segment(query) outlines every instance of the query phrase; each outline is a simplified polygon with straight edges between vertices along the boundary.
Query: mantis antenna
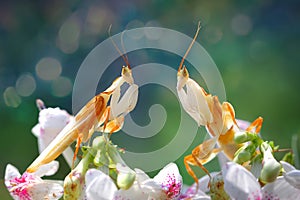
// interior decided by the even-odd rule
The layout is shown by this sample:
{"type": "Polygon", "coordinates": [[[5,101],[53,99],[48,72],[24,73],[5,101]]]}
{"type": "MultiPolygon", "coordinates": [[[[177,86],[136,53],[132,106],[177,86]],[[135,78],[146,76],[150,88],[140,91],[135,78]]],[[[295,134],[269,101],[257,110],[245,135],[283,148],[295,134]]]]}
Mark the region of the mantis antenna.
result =
{"type": "Polygon", "coordinates": [[[123,54],[116,44],[112,38],[110,32],[111,34],[111,29],[112,25],[110,25],[108,31],[109,36],[114,46],[120,55],[120,57],[121,55],[124,61],[130,70],[130,68],[131,68],[129,63],[127,55],[126,56],[124,44],[122,39],[123,37],[123,33],[125,32],[122,32],[121,39],[122,46],[122,50],[125,52],[123,54]]]}
{"type": "Polygon", "coordinates": [[[180,63],[178,70],[179,72],[182,68],[183,64],[186,57],[190,51],[197,37],[201,27],[200,22],[199,20],[197,30],[193,39],[187,50],[180,63]]]}

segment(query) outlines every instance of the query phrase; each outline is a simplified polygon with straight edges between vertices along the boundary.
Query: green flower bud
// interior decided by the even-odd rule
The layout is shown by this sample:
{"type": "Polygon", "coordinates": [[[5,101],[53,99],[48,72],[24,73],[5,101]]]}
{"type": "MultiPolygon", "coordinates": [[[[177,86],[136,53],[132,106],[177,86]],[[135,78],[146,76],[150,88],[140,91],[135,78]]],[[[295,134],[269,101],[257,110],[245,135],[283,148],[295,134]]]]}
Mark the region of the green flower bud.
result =
{"type": "Polygon", "coordinates": [[[258,135],[248,132],[238,132],[234,134],[234,141],[238,144],[254,140],[257,136],[258,135]]]}
{"type": "Polygon", "coordinates": [[[260,179],[263,183],[269,183],[275,181],[279,174],[281,169],[281,164],[274,159],[269,159],[265,161],[264,162],[263,167],[261,172],[260,179]]]}
{"type": "Polygon", "coordinates": [[[253,153],[255,152],[256,146],[252,144],[250,144],[250,145],[242,147],[236,152],[234,156],[234,160],[233,161],[239,164],[241,164],[248,161],[252,158],[253,153]]]}
{"type": "Polygon", "coordinates": [[[126,190],[130,188],[133,184],[135,180],[136,174],[132,171],[133,172],[123,173],[122,172],[118,174],[117,179],[117,184],[119,188],[126,190]]]}
{"type": "Polygon", "coordinates": [[[272,151],[273,151],[271,146],[267,143],[269,142],[263,142],[260,147],[261,151],[263,154],[263,167],[261,172],[260,177],[261,182],[265,183],[269,183],[275,181],[279,174],[281,170],[281,165],[273,156],[272,151]]]}
{"type": "Polygon", "coordinates": [[[237,156],[235,156],[233,161],[239,164],[241,164],[245,162],[250,160],[251,158],[251,154],[248,152],[244,150],[245,151],[241,151],[237,156]]]}

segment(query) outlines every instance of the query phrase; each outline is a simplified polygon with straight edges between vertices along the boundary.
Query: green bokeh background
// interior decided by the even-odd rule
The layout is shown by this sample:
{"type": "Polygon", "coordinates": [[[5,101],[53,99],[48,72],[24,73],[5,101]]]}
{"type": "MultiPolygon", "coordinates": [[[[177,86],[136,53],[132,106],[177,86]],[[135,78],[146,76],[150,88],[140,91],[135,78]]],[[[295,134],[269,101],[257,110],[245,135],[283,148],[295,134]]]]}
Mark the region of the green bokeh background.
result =
{"type": "MultiPolygon", "coordinates": [[[[262,136],[267,140],[273,140],[283,148],[287,148],[291,146],[292,135],[299,134],[300,107],[299,100],[300,82],[299,78],[300,70],[299,63],[300,5],[298,1],[275,1],[270,0],[254,1],[206,1],[202,0],[198,1],[160,0],[144,1],[81,1],[75,0],[61,1],[57,0],[47,1],[9,1],[0,3],[0,121],[1,128],[0,163],[0,174],[3,181],[5,166],[10,163],[16,166],[20,171],[24,171],[37,154],[37,140],[31,133],[31,129],[37,122],[38,111],[35,105],[35,99],[42,98],[48,106],[54,107],[58,106],[71,112],[72,108],[71,93],[59,97],[53,81],[46,81],[41,79],[36,72],[36,64],[44,57],[51,57],[57,59],[61,63],[62,69],[61,76],[74,83],[77,71],[85,57],[95,46],[108,37],[107,30],[110,24],[114,25],[111,32],[118,33],[126,29],[148,25],[154,25],[176,30],[193,37],[198,20],[202,21],[202,29],[197,40],[206,50],[214,60],[222,76],[226,90],[227,100],[233,104],[238,118],[250,121],[261,115],[264,119],[264,124],[262,130],[262,136]],[[9,87],[15,87],[18,79],[21,75],[29,73],[34,79],[36,84],[34,92],[27,97],[20,96],[21,102],[16,103],[14,98],[10,98],[9,104],[5,101],[5,90],[9,87]],[[78,30],[79,35],[75,36],[75,47],[70,43],[72,52],[64,52],[61,47],[62,42],[59,38],[63,25],[71,20],[75,25],[71,23],[68,29],[78,30]]],[[[143,116],[147,115],[146,105],[162,101],[171,117],[161,133],[163,139],[152,145],[160,146],[172,138],[172,133],[176,131],[178,119],[175,111],[178,107],[178,102],[176,98],[162,88],[147,88],[139,94],[145,99],[137,107],[141,111],[135,111],[136,115],[143,116]]],[[[162,52],[150,50],[130,53],[129,59],[133,67],[144,62],[152,62],[165,63],[176,68],[181,58],[162,52]],[[139,60],[146,54],[144,61],[139,60]]],[[[201,142],[205,134],[203,129],[199,129],[198,134],[188,151],[176,162],[179,166],[185,183],[191,184],[192,180],[185,171],[183,165],[183,156],[189,154],[194,147],[201,142]]],[[[119,72],[116,70],[115,74],[99,83],[99,92],[111,82],[119,72]]],[[[61,178],[68,173],[66,165],[60,157],[62,168],[53,178],[61,178]]],[[[143,125],[150,123],[148,117],[133,117],[137,123],[143,125]]],[[[10,199],[1,180],[0,199],[10,199]]],[[[191,69],[191,76],[202,84],[201,76],[191,69]]],[[[208,170],[218,169],[217,161],[207,165],[208,170]]],[[[120,136],[116,135],[111,138],[120,144],[120,136]]],[[[75,35],[70,31],[65,33],[71,38],[75,35]]],[[[121,144],[127,148],[134,144],[121,144]]],[[[203,173],[198,170],[199,175],[203,173]]]]}

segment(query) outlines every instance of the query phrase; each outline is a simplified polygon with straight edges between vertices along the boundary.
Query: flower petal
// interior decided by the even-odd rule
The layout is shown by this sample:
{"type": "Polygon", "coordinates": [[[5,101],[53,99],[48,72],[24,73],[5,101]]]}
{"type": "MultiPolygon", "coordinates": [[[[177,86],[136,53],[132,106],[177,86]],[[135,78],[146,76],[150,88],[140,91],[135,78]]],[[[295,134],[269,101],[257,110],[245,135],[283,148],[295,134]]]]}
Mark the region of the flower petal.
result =
{"type": "Polygon", "coordinates": [[[5,183],[6,187],[10,187],[11,186],[10,181],[11,180],[13,179],[21,176],[21,174],[20,174],[18,169],[12,165],[10,164],[9,163],[6,167],[5,174],[5,183]]]}
{"type": "Polygon", "coordinates": [[[117,190],[117,188],[115,184],[110,177],[99,170],[93,169],[89,169],[91,170],[88,170],[85,177],[86,185],[86,195],[87,199],[92,200],[99,200],[97,199],[109,200],[113,199],[114,195],[114,194],[117,190]]]}
{"type": "Polygon", "coordinates": [[[177,165],[173,163],[170,163],[161,170],[153,179],[155,181],[159,183],[166,194],[169,198],[174,198],[180,195],[182,184],[182,178],[179,172],[177,165]]]}
{"type": "Polygon", "coordinates": [[[294,187],[290,184],[282,177],[278,177],[275,181],[266,185],[262,188],[263,195],[263,199],[300,199],[300,190],[294,187]]]}
{"type": "Polygon", "coordinates": [[[300,190],[300,170],[294,170],[290,171],[284,174],[284,177],[286,181],[296,188],[300,190]]]}
{"type": "Polygon", "coordinates": [[[149,194],[148,194],[141,188],[139,186],[136,181],[136,183],[131,186],[128,190],[125,190],[121,189],[115,192],[113,199],[114,200],[147,200],[149,196],[149,194]]]}
{"type": "Polygon", "coordinates": [[[244,131],[249,127],[251,123],[247,121],[239,119],[236,119],[237,124],[239,128],[243,131],[244,131]]]}
{"type": "Polygon", "coordinates": [[[59,162],[57,161],[52,161],[52,162],[45,164],[38,168],[39,169],[35,172],[33,173],[37,176],[41,177],[46,176],[50,176],[56,173],[59,167],[59,162]]]}
{"type": "Polygon", "coordinates": [[[143,171],[137,168],[134,169],[134,170],[136,173],[137,177],[137,181],[140,183],[141,183],[149,179],[150,179],[148,175],[143,171]]]}
{"type": "Polygon", "coordinates": [[[228,162],[222,169],[222,172],[224,180],[224,188],[225,190],[228,194],[230,196],[234,199],[243,200],[261,199],[262,195],[260,190],[260,186],[253,175],[243,167],[240,165],[232,162],[228,162]]]}
{"type": "Polygon", "coordinates": [[[294,166],[289,163],[284,161],[280,161],[281,164],[285,172],[288,172],[296,169],[294,166]]]}
{"type": "Polygon", "coordinates": [[[63,193],[63,186],[57,183],[42,181],[44,182],[37,183],[28,188],[28,192],[30,195],[31,199],[35,200],[36,199],[45,199],[54,200],[59,199],[62,197],[63,193]]]}
{"type": "MultiPolygon", "coordinates": [[[[203,191],[204,192],[209,192],[209,187],[210,177],[208,175],[203,176],[201,179],[200,177],[198,184],[199,182],[199,190],[203,191]]],[[[219,173],[217,172],[213,172],[211,173],[210,174],[212,178],[213,177],[219,173]]],[[[196,186],[195,183],[194,185],[196,186]]]]}

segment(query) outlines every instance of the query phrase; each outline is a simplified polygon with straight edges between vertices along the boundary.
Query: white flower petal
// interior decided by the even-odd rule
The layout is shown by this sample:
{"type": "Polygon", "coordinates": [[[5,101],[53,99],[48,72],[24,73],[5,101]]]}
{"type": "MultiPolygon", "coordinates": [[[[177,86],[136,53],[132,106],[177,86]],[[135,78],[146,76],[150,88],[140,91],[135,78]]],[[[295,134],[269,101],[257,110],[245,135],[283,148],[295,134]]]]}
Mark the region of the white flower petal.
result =
{"type": "Polygon", "coordinates": [[[177,165],[173,163],[170,163],[161,170],[161,171],[152,179],[160,184],[161,184],[161,188],[165,191],[166,195],[170,198],[174,198],[178,196],[180,194],[182,185],[182,178],[179,172],[177,165]]]}
{"type": "Polygon", "coordinates": [[[37,183],[28,188],[28,192],[33,200],[38,199],[45,199],[54,200],[59,199],[62,197],[63,193],[63,186],[59,184],[55,183],[51,183],[43,181],[44,182],[37,183]]]}
{"type": "Polygon", "coordinates": [[[291,185],[282,177],[278,177],[275,181],[266,185],[262,188],[263,195],[263,199],[274,199],[287,200],[294,199],[292,200],[300,199],[300,190],[298,189],[297,189],[291,185]]]}
{"type": "Polygon", "coordinates": [[[57,161],[52,161],[52,162],[45,164],[38,168],[39,169],[35,172],[33,173],[37,176],[41,177],[46,176],[50,176],[56,173],[59,167],[59,162],[57,161]]]}
{"type": "MultiPolygon", "coordinates": [[[[198,184],[199,182],[199,190],[203,191],[204,192],[209,192],[209,183],[210,179],[208,175],[203,176],[201,179],[200,177],[198,184]]],[[[213,177],[219,173],[220,172],[214,172],[210,173],[211,177],[213,177]]],[[[197,185],[195,184],[194,184],[195,186],[197,185]]]]}
{"type": "Polygon", "coordinates": [[[142,192],[157,199],[164,198],[166,198],[166,194],[164,193],[162,189],[162,185],[154,180],[153,179],[149,179],[145,181],[140,185],[142,192]]]}
{"type": "Polygon", "coordinates": [[[170,176],[170,175],[174,177],[177,180],[181,182],[182,182],[182,178],[179,172],[177,165],[174,163],[170,163],[167,165],[161,170],[160,171],[153,179],[158,182],[160,183],[164,183],[170,176]]]}
{"type": "Polygon", "coordinates": [[[70,121],[74,120],[72,116],[68,114],[65,110],[61,110],[61,109],[57,107],[58,108],[50,108],[42,109],[39,113],[39,123],[35,126],[32,129],[32,133],[39,139],[38,144],[39,142],[39,151],[42,152],[58,134],[70,121]]]}
{"type": "Polygon", "coordinates": [[[135,168],[134,171],[136,172],[137,180],[140,184],[141,183],[149,179],[150,179],[148,175],[143,171],[137,168],[135,168]]]}
{"type": "Polygon", "coordinates": [[[222,173],[224,180],[224,188],[228,195],[232,197],[233,199],[244,200],[261,199],[262,196],[260,186],[253,175],[243,167],[240,165],[232,162],[228,162],[222,169],[222,173]]]}
{"type": "Polygon", "coordinates": [[[123,174],[132,173],[136,173],[126,165],[125,164],[117,163],[116,166],[117,171],[120,173],[125,173],[123,174]]]}
{"type": "Polygon", "coordinates": [[[284,174],[284,177],[286,181],[296,188],[300,190],[300,170],[294,170],[290,171],[284,174]]]}
{"type": "Polygon", "coordinates": [[[40,137],[41,135],[41,131],[42,133],[40,124],[36,124],[32,129],[31,132],[32,130],[33,135],[37,136],[35,137],[40,137]]]}
{"type": "Polygon", "coordinates": [[[236,119],[237,124],[240,129],[244,131],[249,127],[251,123],[247,121],[239,119],[236,119]]]}
{"type": "Polygon", "coordinates": [[[280,161],[281,164],[285,172],[290,172],[288,171],[296,170],[296,168],[292,165],[289,163],[284,161],[280,161]]]}
{"type": "MultiPolygon", "coordinates": [[[[193,185],[187,188],[188,189],[182,189],[185,191],[184,193],[180,195],[179,199],[190,199],[195,200],[193,199],[198,200],[209,200],[212,198],[204,192],[204,191],[199,188],[197,192],[196,191],[196,184],[193,184],[193,185]]],[[[208,184],[205,179],[207,179],[205,178],[203,179],[202,180],[208,184]]],[[[201,185],[203,182],[201,184],[200,182],[199,183],[200,188],[201,187],[200,183],[201,185]]],[[[187,187],[186,185],[185,187],[187,187]]],[[[200,178],[199,180],[200,181],[200,178]]]]}
{"type": "Polygon", "coordinates": [[[114,200],[147,200],[149,196],[149,194],[145,193],[139,186],[137,183],[135,183],[127,190],[123,190],[121,189],[115,192],[113,199],[114,200]]]}
{"type": "Polygon", "coordinates": [[[86,196],[88,200],[100,200],[98,199],[105,200],[109,200],[113,199],[114,195],[114,194],[117,190],[117,188],[115,184],[110,177],[99,170],[93,169],[89,169],[91,170],[88,170],[85,177],[86,185],[86,196]]]}
{"type": "Polygon", "coordinates": [[[5,174],[5,183],[6,187],[10,187],[11,186],[10,184],[10,180],[12,180],[13,179],[21,176],[21,174],[20,174],[18,169],[12,165],[10,164],[9,163],[6,167],[5,174]]]}

